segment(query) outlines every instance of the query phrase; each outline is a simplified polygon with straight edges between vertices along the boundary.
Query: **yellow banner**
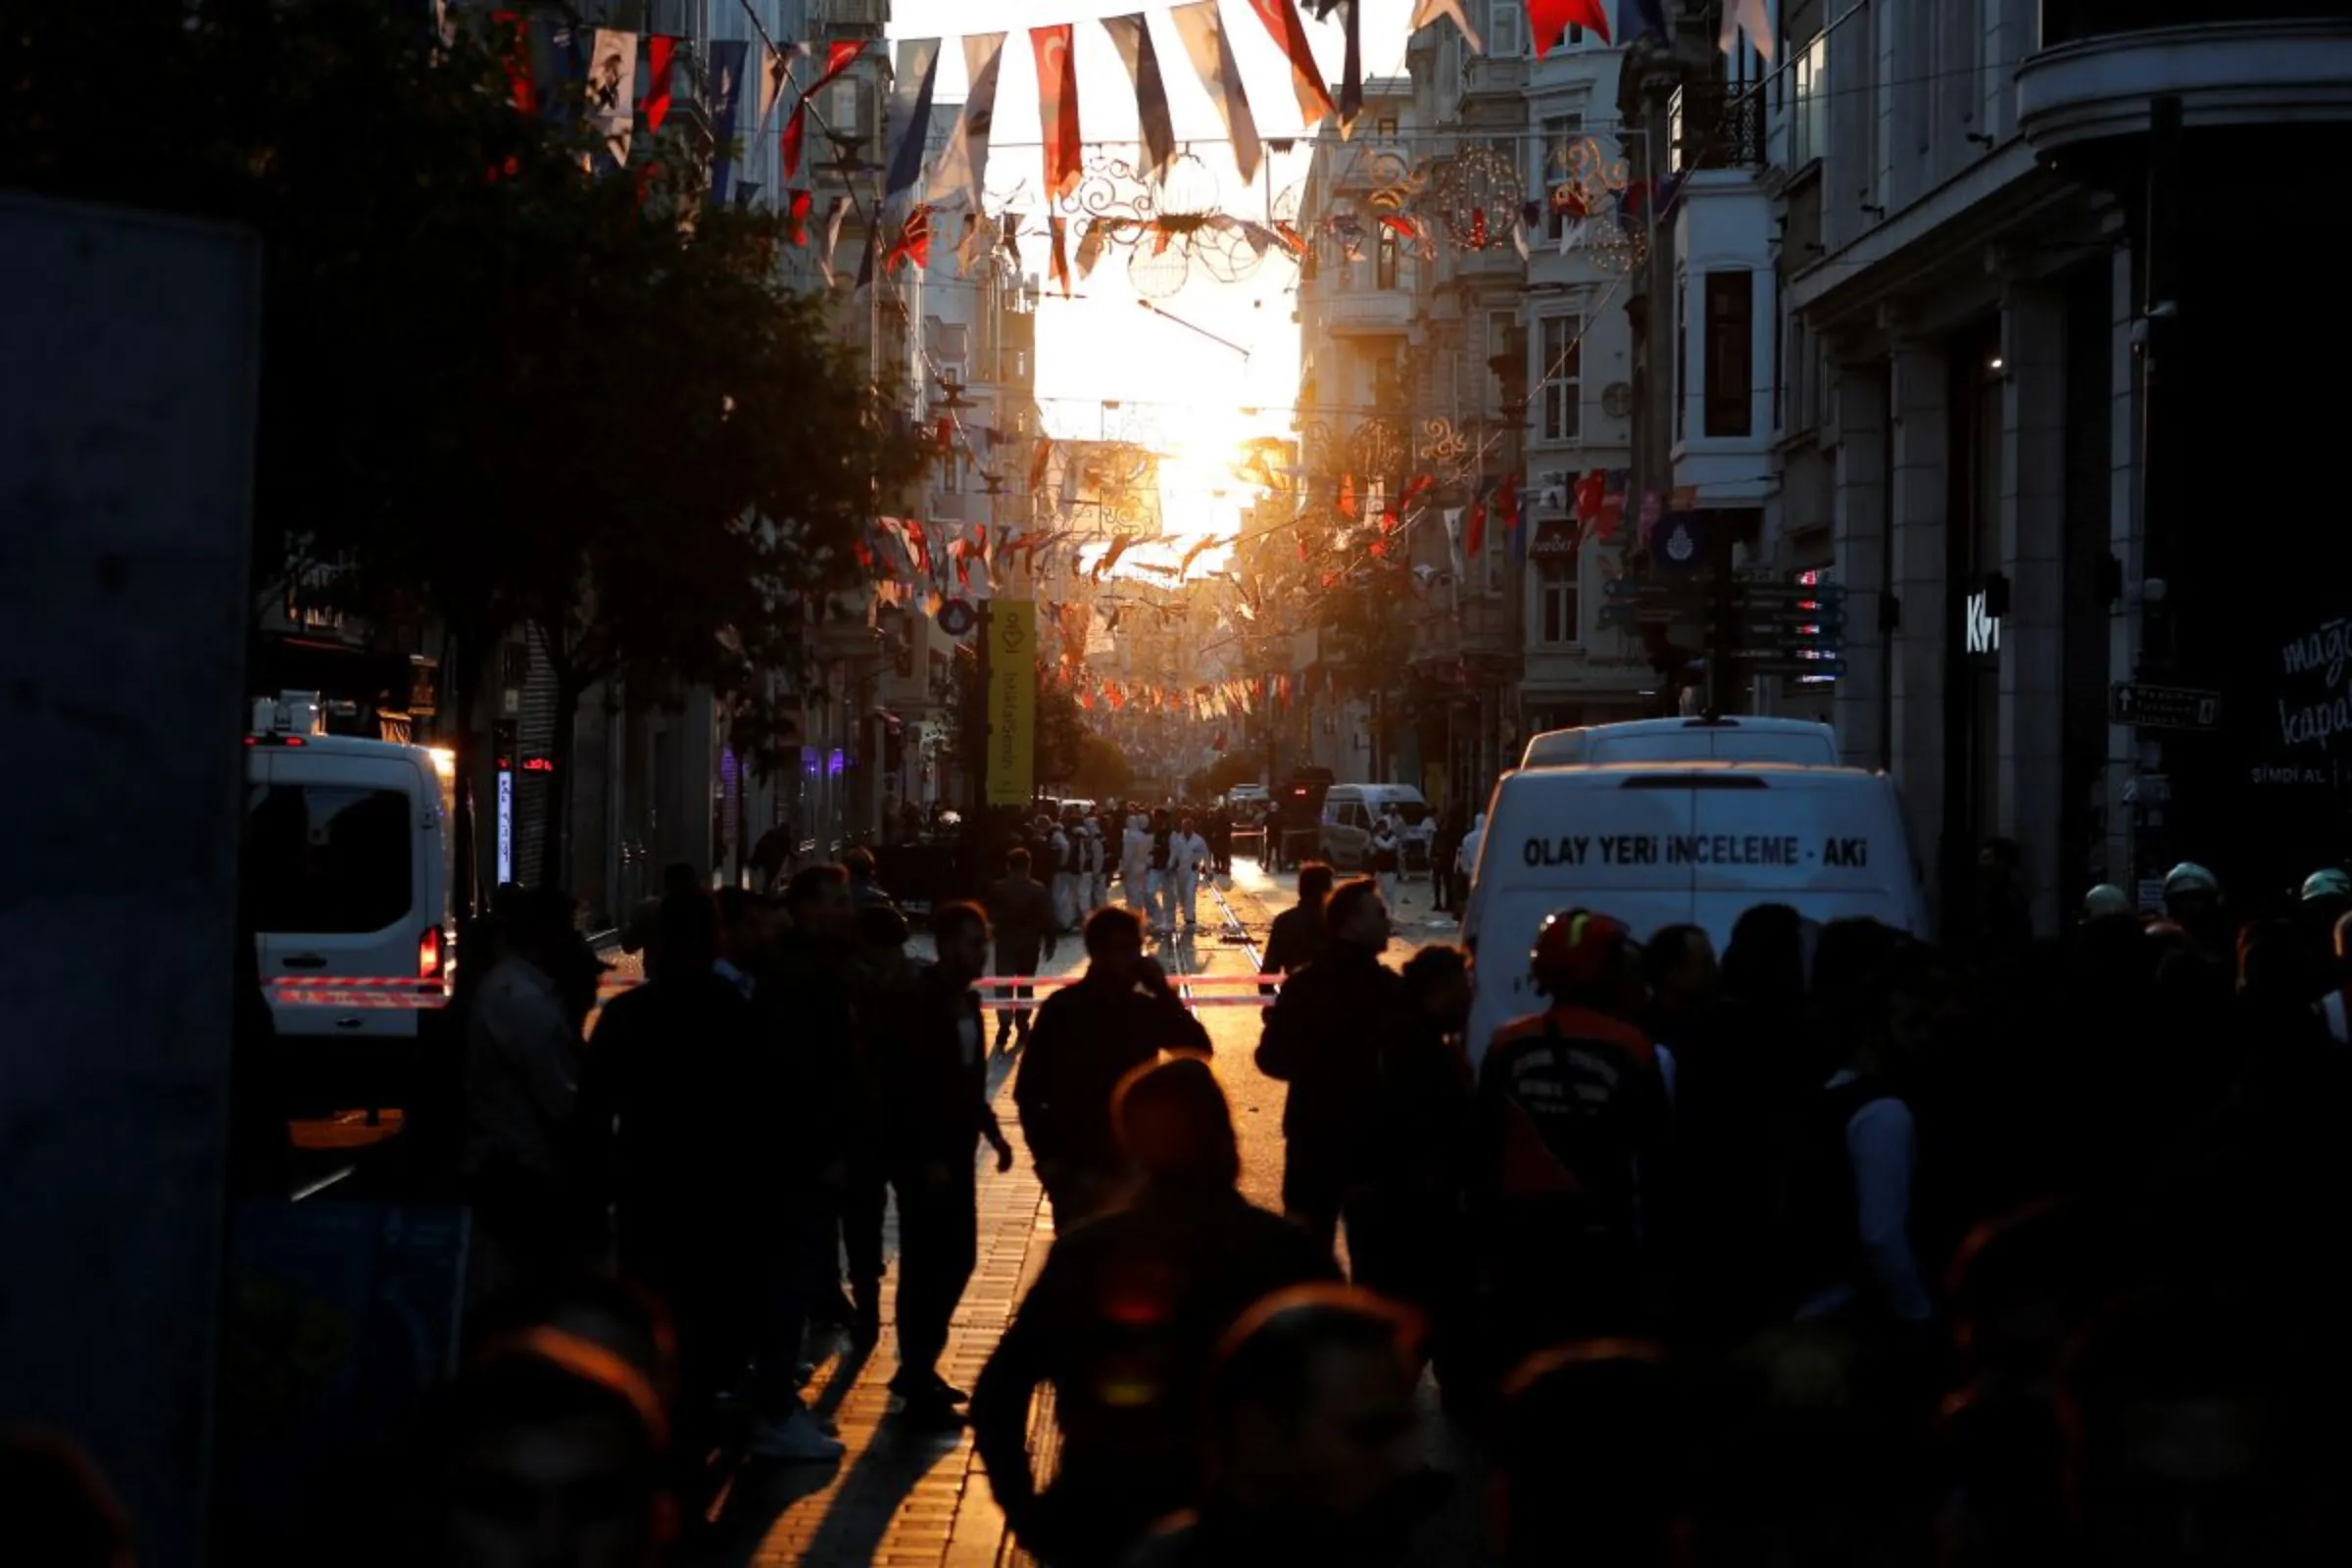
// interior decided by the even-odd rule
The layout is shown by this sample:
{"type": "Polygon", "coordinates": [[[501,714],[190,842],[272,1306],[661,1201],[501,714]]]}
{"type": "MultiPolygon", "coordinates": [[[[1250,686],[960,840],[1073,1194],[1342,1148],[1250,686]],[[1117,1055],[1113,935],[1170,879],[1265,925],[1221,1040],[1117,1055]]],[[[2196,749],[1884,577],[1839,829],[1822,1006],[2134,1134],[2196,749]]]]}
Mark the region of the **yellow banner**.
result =
{"type": "Polygon", "coordinates": [[[1038,672],[1036,607],[1034,601],[997,599],[988,608],[987,633],[990,663],[987,698],[989,717],[987,799],[990,806],[1027,806],[1034,797],[1035,715],[1038,672]]]}

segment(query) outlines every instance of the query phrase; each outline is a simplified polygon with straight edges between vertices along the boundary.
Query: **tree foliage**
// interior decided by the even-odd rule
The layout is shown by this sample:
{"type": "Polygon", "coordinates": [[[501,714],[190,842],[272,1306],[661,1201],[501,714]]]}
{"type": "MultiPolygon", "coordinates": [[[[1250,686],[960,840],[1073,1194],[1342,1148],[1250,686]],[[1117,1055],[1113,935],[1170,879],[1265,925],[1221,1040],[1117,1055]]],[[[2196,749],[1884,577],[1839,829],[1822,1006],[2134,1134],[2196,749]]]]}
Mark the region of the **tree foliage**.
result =
{"type": "Polygon", "coordinates": [[[511,22],[480,11],[448,42],[429,29],[430,6],[291,4],[278,0],[122,0],[96,7],[3,0],[8,70],[0,75],[0,181],[61,195],[170,209],[249,225],[265,240],[265,324],[256,486],[257,603],[275,596],[290,566],[330,567],[344,605],[382,621],[439,619],[467,654],[459,682],[499,638],[525,627],[545,650],[567,701],[606,676],[712,684],[759,729],[760,709],[789,695],[808,618],[805,609],[855,580],[857,533],[882,495],[920,471],[920,439],[885,416],[858,361],[829,333],[822,301],[789,292],[776,261],[795,236],[779,214],[705,203],[704,160],[681,114],[658,137],[639,127],[626,170],[599,161],[601,142],[560,91],[540,113],[516,110],[509,65],[522,55],[511,22]]]}

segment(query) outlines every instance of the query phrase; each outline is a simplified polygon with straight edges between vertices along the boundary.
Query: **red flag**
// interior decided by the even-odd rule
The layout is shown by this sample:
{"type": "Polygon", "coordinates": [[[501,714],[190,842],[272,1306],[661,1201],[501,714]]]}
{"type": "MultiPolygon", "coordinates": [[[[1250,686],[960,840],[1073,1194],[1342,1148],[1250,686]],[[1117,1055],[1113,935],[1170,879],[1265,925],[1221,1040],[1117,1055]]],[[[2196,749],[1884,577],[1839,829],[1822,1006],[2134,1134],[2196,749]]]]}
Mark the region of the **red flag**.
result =
{"type": "Polygon", "coordinates": [[[1487,517],[1487,505],[1483,491],[1472,500],[1465,526],[1465,556],[1475,558],[1483,552],[1487,517]]]}
{"type": "Polygon", "coordinates": [[[789,214],[793,226],[793,241],[796,246],[806,247],[808,243],[808,231],[807,222],[811,209],[812,192],[805,190],[789,191],[789,214]]]}
{"type": "Polygon", "coordinates": [[[808,99],[843,74],[858,57],[867,42],[862,39],[836,40],[830,45],[825,66],[808,87],[799,94],[782,133],[781,145],[786,178],[796,177],[799,172],[805,135],[805,116],[808,99]]]}
{"type": "Polygon", "coordinates": [[[928,267],[931,234],[930,225],[931,209],[927,204],[916,206],[908,216],[899,235],[892,243],[884,259],[885,273],[894,272],[910,258],[917,267],[928,267]]]}
{"type": "Polygon", "coordinates": [[[1342,473],[1336,499],[1336,510],[1341,516],[1354,520],[1358,515],[1356,492],[1352,473],[1342,473]]]}
{"type": "Polygon", "coordinates": [[[1034,491],[1043,488],[1053,454],[1053,443],[1051,439],[1041,437],[1033,459],[1029,481],[1029,489],[1034,491]]]}
{"type": "Polygon", "coordinates": [[[1315,62],[1296,0],[1250,0],[1250,5],[1290,61],[1295,94],[1305,125],[1309,129],[1334,113],[1334,105],[1315,62]]]}
{"type": "Polygon", "coordinates": [[[1528,0],[1528,14],[1537,58],[1543,58],[1557,44],[1566,28],[1572,24],[1582,25],[1595,32],[1603,42],[1611,42],[1610,28],[1603,0],[1528,0]]]}
{"type": "Polygon", "coordinates": [[[670,85],[674,51],[678,40],[672,36],[653,34],[648,37],[648,78],[642,106],[649,131],[659,131],[672,104],[670,85]]]}
{"type": "Polygon", "coordinates": [[[1400,514],[1434,486],[1435,478],[1432,474],[1424,473],[1411,476],[1406,482],[1399,500],[1397,510],[1400,514]]]}
{"type": "Polygon", "coordinates": [[[1045,182],[1050,196],[1063,196],[1083,178],[1083,158],[1072,23],[1029,29],[1041,93],[1041,123],[1045,133],[1045,182]]]}
{"type": "Polygon", "coordinates": [[[1599,520],[1605,497],[1605,474],[1604,470],[1594,469],[1581,475],[1574,488],[1574,509],[1580,521],[1590,524],[1599,520]]]}

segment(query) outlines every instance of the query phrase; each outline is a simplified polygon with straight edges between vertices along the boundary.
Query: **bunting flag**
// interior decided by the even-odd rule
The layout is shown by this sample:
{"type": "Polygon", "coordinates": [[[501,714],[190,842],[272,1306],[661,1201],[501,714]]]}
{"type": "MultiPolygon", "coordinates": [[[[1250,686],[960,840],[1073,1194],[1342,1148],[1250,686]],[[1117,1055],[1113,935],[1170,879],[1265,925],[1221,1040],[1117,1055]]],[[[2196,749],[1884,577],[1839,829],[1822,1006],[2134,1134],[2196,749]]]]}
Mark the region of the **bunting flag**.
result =
{"type": "Polygon", "coordinates": [[[1228,129],[1240,174],[1245,181],[1253,180],[1262,155],[1258,133],[1216,0],[1198,0],[1192,4],[1176,7],[1168,13],[1194,68],[1228,129]]]}
{"type": "Polygon", "coordinates": [[[1067,251],[1067,220],[1058,214],[1050,217],[1051,248],[1050,270],[1053,279],[1060,288],[1066,300],[1072,291],[1070,269],[1067,251]]]}
{"type": "Polygon", "coordinates": [[[797,44],[779,48],[762,41],[760,48],[760,78],[757,128],[763,129],[772,115],[790,76],[793,61],[807,46],[797,44]]]}
{"type": "Polygon", "coordinates": [[[1040,437],[1033,459],[1028,485],[1030,492],[1040,491],[1044,486],[1054,453],[1054,442],[1049,438],[1040,437]]]}
{"type": "Polygon", "coordinates": [[[1361,37],[1361,0],[1345,0],[1343,83],[1339,109],[1343,135],[1349,133],[1363,107],[1363,78],[1361,37]]]}
{"type": "MultiPolygon", "coordinates": [[[[956,271],[959,277],[966,276],[980,254],[982,216],[978,211],[967,210],[963,216],[962,229],[956,248],[956,271]]],[[[993,444],[997,432],[991,430],[989,434],[993,444]]]]}
{"type": "Polygon", "coordinates": [[[1296,0],[1248,0],[1250,7],[1289,61],[1295,94],[1305,129],[1312,130],[1322,120],[1335,114],[1335,107],[1322,80],[1296,0]]]}
{"type": "Polygon", "coordinates": [[[997,32],[967,36],[962,40],[968,83],[965,102],[954,129],[933,170],[925,193],[928,200],[941,200],[956,189],[968,189],[973,210],[980,208],[1004,33],[997,32]]]}
{"type": "Polygon", "coordinates": [[[1143,14],[1103,19],[1102,24],[1108,34],[1130,77],[1136,93],[1140,128],[1146,155],[1142,173],[1155,178],[1174,158],[1176,149],[1169,107],[1155,47],[1143,14]]]}
{"type": "Polygon", "coordinates": [[[726,201],[732,183],[734,143],[737,135],[743,78],[749,56],[749,40],[717,40],[710,44],[708,71],[709,117],[715,149],[711,177],[712,200],[726,201]]]}
{"type": "Polygon", "coordinates": [[[615,163],[626,166],[633,130],[637,35],[632,32],[599,28],[594,33],[589,60],[585,104],[588,119],[601,134],[615,163]]]}
{"type": "Polygon", "coordinates": [[[902,39],[899,45],[891,107],[888,144],[895,146],[885,183],[886,199],[911,188],[921,172],[941,50],[940,39],[902,39]]]}
{"type": "Polygon", "coordinates": [[[843,227],[851,206],[847,195],[835,195],[829,209],[825,232],[816,260],[825,286],[829,289],[836,283],[834,261],[843,227]]]}
{"type": "Polygon", "coordinates": [[[1647,35],[1665,39],[1669,34],[1663,11],[1663,0],[1620,0],[1618,11],[1618,31],[1622,35],[1617,41],[1625,46],[1647,35]]]}
{"type": "Polygon", "coordinates": [[[796,177],[799,172],[805,136],[805,120],[809,99],[845,73],[859,57],[867,42],[863,39],[837,40],[830,45],[825,66],[808,87],[799,93],[782,134],[781,143],[786,178],[796,177]]]}
{"type": "Polygon", "coordinates": [[[910,212],[883,258],[883,269],[886,273],[896,274],[909,259],[919,268],[928,267],[930,246],[932,208],[927,204],[919,204],[910,212]]]}
{"type": "Polygon", "coordinates": [[[1106,225],[1099,221],[1090,221],[1079,244],[1076,256],[1077,274],[1081,280],[1088,279],[1106,249],[1108,233],[1106,225]]]}
{"type": "Polygon", "coordinates": [[[1065,196],[1083,178],[1083,147],[1079,111],[1079,91],[1073,41],[1074,24],[1064,24],[1029,29],[1039,79],[1041,125],[1045,140],[1044,181],[1049,197],[1065,196]]]}
{"type": "Polygon", "coordinates": [[[1479,559],[1483,553],[1488,515],[1488,499],[1493,481],[1481,479],[1468,509],[1465,533],[1465,554],[1472,559],[1479,559]]]}
{"type": "Polygon", "coordinates": [[[672,105],[671,84],[674,54],[678,38],[669,35],[652,34],[647,37],[647,83],[641,106],[649,132],[659,132],[672,105]]]}
{"type": "Polygon", "coordinates": [[[1765,62],[1774,61],[1776,51],[1776,37],[1769,0],[1726,0],[1718,45],[1724,54],[1731,55],[1740,33],[1744,32],[1749,43],[1765,62]]]}
{"type": "Polygon", "coordinates": [[[812,205],[812,192],[808,190],[793,190],[788,193],[789,214],[793,227],[793,244],[805,248],[808,242],[808,220],[812,205]]]}
{"type": "Polygon", "coordinates": [[[1485,54],[1484,40],[1469,22],[1462,8],[1461,0],[1418,0],[1409,28],[1415,31],[1434,23],[1441,16],[1450,18],[1473,53],[1485,54]]]}
{"type": "Polygon", "coordinates": [[[1527,8],[1535,54],[1540,60],[1558,44],[1569,25],[1581,25],[1595,32],[1604,43],[1612,40],[1605,0],[1528,0],[1527,8]]]}
{"type": "Polygon", "coordinates": [[[532,57],[532,31],[530,24],[521,13],[511,9],[493,12],[492,23],[509,30],[509,42],[503,56],[509,82],[511,100],[517,111],[527,115],[536,112],[537,98],[532,57]]]}

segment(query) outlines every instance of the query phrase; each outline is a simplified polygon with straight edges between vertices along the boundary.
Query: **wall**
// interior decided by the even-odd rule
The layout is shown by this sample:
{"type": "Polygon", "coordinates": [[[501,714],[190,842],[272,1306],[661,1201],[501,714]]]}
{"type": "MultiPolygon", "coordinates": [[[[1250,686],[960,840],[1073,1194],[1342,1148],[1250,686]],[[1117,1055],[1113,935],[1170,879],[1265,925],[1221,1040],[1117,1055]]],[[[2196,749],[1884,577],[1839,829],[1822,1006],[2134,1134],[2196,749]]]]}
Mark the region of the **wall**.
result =
{"type": "Polygon", "coordinates": [[[118,211],[0,198],[0,675],[10,689],[8,805],[0,822],[0,1382],[8,1419],[54,1425],[85,1445],[138,1523],[140,1561],[169,1568],[199,1562],[204,1541],[237,943],[237,827],[242,815],[247,567],[261,263],[259,244],[239,233],[118,211]]]}

